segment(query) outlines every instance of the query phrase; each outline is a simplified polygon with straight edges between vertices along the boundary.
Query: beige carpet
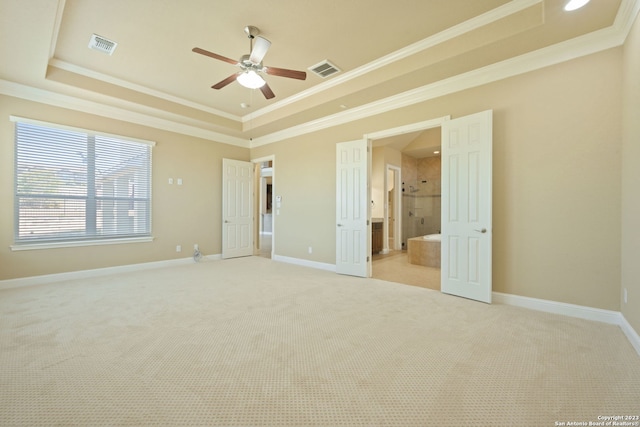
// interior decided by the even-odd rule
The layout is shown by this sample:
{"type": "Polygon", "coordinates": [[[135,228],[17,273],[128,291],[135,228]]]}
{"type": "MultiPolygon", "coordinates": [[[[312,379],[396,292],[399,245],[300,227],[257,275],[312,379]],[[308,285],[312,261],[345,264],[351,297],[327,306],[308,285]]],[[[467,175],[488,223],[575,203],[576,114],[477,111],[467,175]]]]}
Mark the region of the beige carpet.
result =
{"type": "Polygon", "coordinates": [[[599,416],[640,415],[640,358],[618,327],[501,305],[487,305],[420,288],[371,279],[359,279],[253,257],[181,266],[0,291],[0,425],[43,426],[459,426],[554,426],[556,422],[596,422],[599,416]]]}

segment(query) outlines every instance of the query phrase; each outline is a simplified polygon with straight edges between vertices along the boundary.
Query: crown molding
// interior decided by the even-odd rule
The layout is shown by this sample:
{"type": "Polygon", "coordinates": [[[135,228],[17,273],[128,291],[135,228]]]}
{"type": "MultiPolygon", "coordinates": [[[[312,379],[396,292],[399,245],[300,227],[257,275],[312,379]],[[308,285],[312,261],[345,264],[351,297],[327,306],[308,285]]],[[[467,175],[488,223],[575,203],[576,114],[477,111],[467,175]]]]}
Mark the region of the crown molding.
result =
{"type": "Polygon", "coordinates": [[[249,148],[249,140],[235,137],[206,129],[199,124],[205,124],[194,120],[189,124],[178,121],[184,117],[153,109],[147,108],[148,114],[138,112],[125,108],[110,106],[104,104],[54,92],[0,79],[0,94],[37,102],[58,107],[74,110],[159,129],[178,133],[245,148],[249,148]],[[170,118],[163,118],[153,114],[160,113],[170,118]]]}
{"type": "Polygon", "coordinates": [[[622,38],[621,45],[625,41],[637,16],[640,11],[640,0],[622,0],[618,13],[614,22],[613,27],[620,31],[622,38]]]}
{"type": "Polygon", "coordinates": [[[52,36],[50,43],[49,58],[50,60],[54,56],[58,38],[61,26],[64,10],[66,4],[66,0],[58,0],[55,20],[54,21],[52,36]]]}
{"type": "Polygon", "coordinates": [[[49,62],[50,66],[107,83],[122,87],[141,93],[198,110],[211,114],[236,121],[240,122],[242,117],[216,109],[159,91],[137,84],[124,80],[120,79],[75,65],[53,57],[49,62]]]}

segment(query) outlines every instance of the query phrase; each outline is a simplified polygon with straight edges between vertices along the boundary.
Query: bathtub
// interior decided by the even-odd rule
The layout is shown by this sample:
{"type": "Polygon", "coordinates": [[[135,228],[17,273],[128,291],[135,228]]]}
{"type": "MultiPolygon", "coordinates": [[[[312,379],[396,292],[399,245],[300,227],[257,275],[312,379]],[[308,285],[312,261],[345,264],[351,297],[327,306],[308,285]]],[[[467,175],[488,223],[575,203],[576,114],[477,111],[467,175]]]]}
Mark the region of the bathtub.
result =
{"type": "Polygon", "coordinates": [[[440,268],[441,248],[441,234],[431,234],[424,236],[420,236],[408,239],[408,259],[411,264],[420,265],[430,267],[440,268]]]}
{"type": "Polygon", "coordinates": [[[428,234],[430,235],[426,235],[422,236],[423,239],[429,241],[434,241],[441,242],[441,234],[428,234]]]}

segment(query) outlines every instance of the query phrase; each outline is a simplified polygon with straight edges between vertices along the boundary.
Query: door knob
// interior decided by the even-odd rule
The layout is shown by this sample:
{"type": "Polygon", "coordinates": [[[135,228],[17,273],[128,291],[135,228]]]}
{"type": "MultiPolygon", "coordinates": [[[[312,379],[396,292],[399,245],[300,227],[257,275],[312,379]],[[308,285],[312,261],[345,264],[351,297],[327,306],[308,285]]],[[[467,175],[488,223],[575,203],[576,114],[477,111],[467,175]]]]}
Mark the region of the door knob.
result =
{"type": "Polygon", "coordinates": [[[474,229],[474,231],[482,233],[486,233],[487,231],[487,229],[485,228],[481,228],[483,229],[474,229]]]}

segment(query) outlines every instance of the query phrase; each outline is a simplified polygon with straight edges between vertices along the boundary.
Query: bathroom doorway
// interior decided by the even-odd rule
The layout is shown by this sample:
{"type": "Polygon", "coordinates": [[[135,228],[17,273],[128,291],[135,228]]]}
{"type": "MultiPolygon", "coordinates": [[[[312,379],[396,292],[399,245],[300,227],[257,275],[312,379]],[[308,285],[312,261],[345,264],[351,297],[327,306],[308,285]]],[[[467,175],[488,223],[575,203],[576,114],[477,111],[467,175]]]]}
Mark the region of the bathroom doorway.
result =
{"type": "MultiPolygon", "coordinates": [[[[411,129],[391,130],[377,138],[371,135],[373,149],[372,170],[372,220],[379,220],[382,216],[384,237],[382,251],[372,254],[372,277],[405,284],[440,290],[439,252],[432,257],[437,257],[437,266],[418,257],[409,258],[409,239],[417,239],[428,234],[436,234],[440,232],[441,190],[441,177],[440,146],[441,142],[440,125],[445,118],[417,124],[411,129]],[[375,210],[380,202],[384,202],[384,210],[375,210]],[[380,191],[376,191],[376,186],[381,186],[380,191]],[[383,176],[381,181],[379,174],[383,176]]],[[[417,251],[413,248],[414,256],[417,251]]],[[[412,241],[412,248],[416,242],[412,241]]]]}

